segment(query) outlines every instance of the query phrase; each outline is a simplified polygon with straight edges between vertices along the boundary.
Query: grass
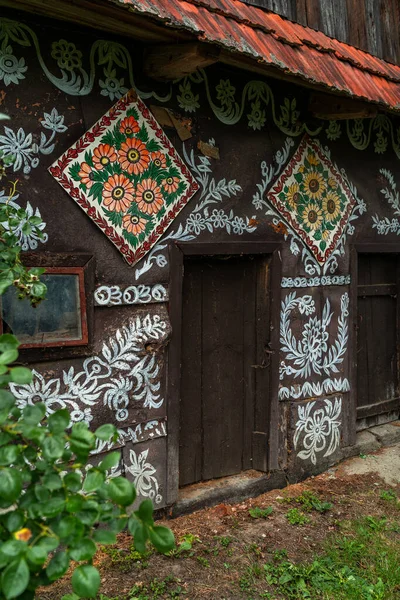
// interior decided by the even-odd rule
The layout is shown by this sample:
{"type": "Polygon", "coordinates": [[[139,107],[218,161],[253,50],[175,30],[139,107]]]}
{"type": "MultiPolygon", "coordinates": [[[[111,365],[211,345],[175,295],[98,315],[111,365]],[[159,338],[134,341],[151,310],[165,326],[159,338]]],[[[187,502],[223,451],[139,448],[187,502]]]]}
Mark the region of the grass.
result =
{"type": "MultiPolygon", "coordinates": [[[[103,546],[102,550],[109,558],[111,564],[118,567],[123,572],[129,572],[133,567],[141,569],[147,568],[149,558],[154,554],[152,550],[147,551],[143,554],[141,554],[135,550],[133,543],[126,549],[121,549],[114,546],[103,546]]],[[[105,597],[104,600],[108,600],[105,597]]]]}
{"type": "MultiPolygon", "coordinates": [[[[306,562],[299,563],[289,560],[287,552],[283,549],[273,552],[268,563],[256,544],[247,547],[250,564],[239,570],[232,584],[243,599],[255,600],[264,598],[278,600],[395,600],[400,598],[400,529],[397,520],[391,521],[385,516],[377,517],[367,515],[361,519],[353,521],[346,520],[338,522],[339,532],[330,536],[314,558],[306,562]]],[[[185,599],[188,593],[179,579],[170,576],[163,579],[156,578],[145,584],[141,583],[134,586],[128,595],[119,597],[100,596],[99,600],[128,600],[185,599]]],[[[185,537],[180,542],[185,550],[180,560],[190,560],[193,555],[186,546],[197,542],[199,539],[185,537]]],[[[309,521],[308,517],[297,508],[289,510],[293,522],[297,524],[309,521]]],[[[232,538],[215,536],[214,545],[227,549],[232,543],[232,538]]],[[[210,568],[210,562],[202,556],[196,556],[197,562],[204,568],[210,568]]],[[[223,566],[225,571],[230,571],[232,567],[230,563],[224,562],[223,566]]]]}
{"type": "Polygon", "coordinates": [[[249,509],[249,515],[253,518],[266,518],[271,515],[273,511],[273,507],[270,506],[264,509],[263,509],[259,507],[256,507],[249,509]]]}
{"type": "Polygon", "coordinates": [[[304,564],[296,564],[287,560],[284,556],[274,557],[272,561],[264,565],[265,577],[269,586],[283,598],[299,600],[305,598],[312,600],[394,600],[400,597],[400,564],[399,560],[400,540],[391,538],[390,529],[384,519],[379,520],[367,517],[361,520],[345,524],[346,534],[334,537],[325,545],[324,552],[312,561],[304,564]]]}
{"type": "Polygon", "coordinates": [[[181,585],[180,586],[181,581],[173,576],[169,576],[163,579],[155,578],[147,584],[139,583],[133,587],[128,596],[119,596],[111,598],[100,594],[99,600],[154,600],[163,598],[164,599],[182,599],[187,593],[181,585]]]}
{"type": "Polygon", "coordinates": [[[291,525],[294,525],[303,526],[311,522],[310,521],[310,520],[303,512],[296,508],[292,508],[294,509],[290,509],[286,515],[286,517],[288,521],[291,525]]]}

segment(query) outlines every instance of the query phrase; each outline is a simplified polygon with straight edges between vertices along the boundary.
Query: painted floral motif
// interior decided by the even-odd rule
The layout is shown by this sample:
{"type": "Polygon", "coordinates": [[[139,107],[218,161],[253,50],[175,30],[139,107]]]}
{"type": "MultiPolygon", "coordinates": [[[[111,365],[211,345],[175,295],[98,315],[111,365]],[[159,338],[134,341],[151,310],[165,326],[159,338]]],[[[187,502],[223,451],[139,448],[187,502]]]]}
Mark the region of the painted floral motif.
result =
{"type": "Polygon", "coordinates": [[[65,69],[72,72],[75,68],[82,68],[82,52],[76,49],[76,44],[70,43],[63,39],[62,39],[57,42],[53,42],[52,45],[51,55],[57,62],[58,67],[61,69],[65,69]]]}
{"type": "Polygon", "coordinates": [[[12,47],[8,46],[3,43],[0,50],[0,81],[2,80],[7,87],[10,83],[19,84],[19,81],[25,78],[24,74],[27,70],[24,58],[17,59],[13,54],[12,47]]]}
{"type": "Polygon", "coordinates": [[[50,168],[51,173],[119,249],[129,264],[135,264],[150,250],[199,187],[147,108],[132,91],[119,101],[108,113],[50,168]]]}
{"type": "Polygon", "coordinates": [[[400,195],[393,175],[388,169],[380,169],[380,174],[388,184],[383,188],[380,191],[388,203],[392,208],[396,218],[392,217],[393,218],[387,217],[381,218],[376,214],[372,217],[373,223],[372,228],[376,230],[378,234],[385,235],[392,233],[400,236],[400,195]]]}
{"type": "Polygon", "coordinates": [[[129,91],[124,85],[125,81],[123,77],[120,78],[116,76],[116,69],[105,67],[104,70],[105,79],[99,79],[99,86],[101,90],[100,94],[107,97],[112,101],[116,100],[120,98],[129,91]]]}
{"type": "Polygon", "coordinates": [[[180,108],[184,109],[187,112],[195,112],[197,108],[200,108],[199,99],[199,94],[195,95],[192,90],[190,82],[187,78],[179,86],[179,90],[180,94],[177,95],[177,98],[180,108]]]}
{"type": "Polygon", "coordinates": [[[139,317],[117,331],[103,346],[101,354],[85,359],[81,370],[76,373],[74,367],[62,372],[62,377],[46,380],[42,374],[33,369],[32,383],[24,385],[9,384],[20,408],[40,402],[45,402],[48,415],[61,408],[68,408],[73,422],[84,421],[90,423],[93,418],[92,409],[100,402],[112,410],[116,420],[122,424],[128,417],[128,410],[130,402],[142,401],[144,408],[160,408],[165,400],[159,395],[160,385],[158,378],[160,368],[155,354],[149,354],[144,351],[145,344],[151,341],[163,342],[167,335],[167,323],[157,315],[148,315],[142,319],[139,317]]]}
{"type": "Polygon", "coordinates": [[[280,367],[280,380],[286,375],[292,375],[296,378],[305,378],[311,375],[324,373],[328,375],[339,372],[338,366],[343,362],[347,349],[348,335],[349,297],[346,291],[341,297],[341,312],[338,318],[337,336],[334,342],[330,343],[328,328],[332,319],[333,313],[331,309],[329,299],[326,300],[322,313],[322,317],[310,316],[316,313],[315,303],[312,297],[307,295],[296,298],[296,292],[291,292],[282,302],[280,333],[281,351],[285,356],[280,367]],[[304,325],[300,339],[293,334],[291,327],[291,314],[296,308],[301,315],[308,315],[309,319],[304,325]]]}
{"type": "Polygon", "coordinates": [[[39,144],[35,142],[32,133],[27,133],[20,127],[17,132],[4,125],[4,134],[0,136],[0,151],[5,155],[14,155],[13,171],[16,172],[22,168],[24,174],[29,174],[31,170],[39,165],[40,155],[48,155],[52,153],[55,146],[54,141],[56,134],[65,132],[67,128],[64,124],[64,117],[58,113],[55,107],[50,113],[44,113],[41,122],[42,127],[52,132],[48,139],[43,131],[41,132],[39,144]]]}
{"type": "Polygon", "coordinates": [[[340,442],[340,433],[342,406],[342,397],[337,397],[332,400],[325,399],[323,405],[319,408],[314,408],[317,403],[315,401],[302,405],[298,405],[298,419],[293,440],[293,444],[296,451],[301,439],[301,445],[303,449],[297,453],[297,457],[303,460],[310,459],[314,466],[317,462],[317,454],[323,453],[323,457],[331,456],[338,449],[340,442]]]}
{"type": "Polygon", "coordinates": [[[125,470],[131,475],[138,494],[144,497],[148,497],[156,503],[154,504],[160,504],[162,500],[162,497],[159,493],[159,484],[156,475],[156,469],[152,464],[147,461],[149,450],[147,449],[142,452],[138,455],[134,450],[130,450],[129,457],[130,463],[125,462],[125,470]]]}
{"type": "Polygon", "coordinates": [[[324,263],[333,252],[343,234],[356,201],[347,183],[319,146],[306,136],[302,141],[294,155],[268,194],[268,198],[271,203],[305,242],[319,263],[324,263]]]}
{"type": "Polygon", "coordinates": [[[216,85],[217,98],[221,103],[221,105],[230,105],[234,102],[236,90],[234,86],[231,84],[229,79],[225,80],[220,79],[220,83],[216,85]]]}
{"type": "Polygon", "coordinates": [[[254,130],[261,130],[264,126],[266,122],[266,115],[265,110],[261,109],[261,104],[259,100],[251,103],[251,112],[247,115],[248,119],[248,126],[254,130]]]}

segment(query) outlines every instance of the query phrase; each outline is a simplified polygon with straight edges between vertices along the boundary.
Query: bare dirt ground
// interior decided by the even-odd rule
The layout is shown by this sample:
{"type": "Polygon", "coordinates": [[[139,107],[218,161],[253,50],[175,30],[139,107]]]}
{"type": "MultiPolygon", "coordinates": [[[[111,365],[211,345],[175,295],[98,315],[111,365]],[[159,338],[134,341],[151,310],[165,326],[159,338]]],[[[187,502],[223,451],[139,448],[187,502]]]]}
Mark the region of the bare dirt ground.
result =
{"type": "MultiPolygon", "coordinates": [[[[281,553],[295,563],[310,561],[324,551],[327,541],[346,530],[346,523],[362,518],[372,518],[371,523],[398,523],[399,527],[392,527],[391,534],[400,543],[400,504],[397,499],[400,495],[400,443],[365,457],[350,459],[325,473],[281,490],[275,490],[236,505],[223,504],[165,522],[175,533],[178,549],[169,556],[162,556],[151,552],[143,558],[134,552],[131,536],[121,533],[117,546],[103,548],[98,554],[95,562],[100,568],[102,576],[101,600],[149,600],[153,598],[180,598],[189,600],[208,599],[242,600],[260,598],[277,598],[294,597],[270,593],[264,579],[257,576],[263,565],[281,553]],[[273,507],[270,515],[263,511],[269,507],[273,507]]],[[[40,600],[58,600],[71,589],[67,580],[40,594],[40,600]]],[[[400,598],[400,587],[397,595],[382,596],[382,598],[400,598]]]]}

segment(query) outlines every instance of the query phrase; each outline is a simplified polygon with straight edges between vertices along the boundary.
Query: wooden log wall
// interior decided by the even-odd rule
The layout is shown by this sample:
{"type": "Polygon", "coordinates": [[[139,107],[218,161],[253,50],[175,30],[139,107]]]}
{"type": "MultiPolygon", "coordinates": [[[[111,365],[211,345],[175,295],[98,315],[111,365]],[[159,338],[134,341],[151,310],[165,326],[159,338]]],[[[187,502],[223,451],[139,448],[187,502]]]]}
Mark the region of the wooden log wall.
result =
{"type": "Polygon", "coordinates": [[[362,49],[391,62],[400,64],[400,4],[398,0],[245,0],[250,4],[261,6],[302,24],[321,31],[330,36],[362,49]]]}
{"type": "MultiPolygon", "coordinates": [[[[136,41],[73,26],[66,32],[64,23],[9,11],[0,16],[0,32],[8,58],[8,72],[1,73],[0,110],[11,118],[0,126],[0,149],[16,157],[2,183],[18,178],[18,195],[12,201],[44,220],[44,239],[18,232],[23,250],[32,250],[42,265],[75,267],[90,261],[93,267],[86,295],[91,347],[50,348],[22,358],[35,370],[32,384],[12,386],[20,407],[43,400],[50,409],[67,406],[75,422],[87,421],[93,429],[108,421],[118,426],[121,460],[115,473],[123,472],[135,482],[140,497],[151,497],[157,509],[176,502],[179,484],[247,469],[278,471],[265,483],[287,474],[294,480],[322,470],[340,458],[355,441],[356,423],[359,429],[400,418],[400,339],[386,333],[400,330],[400,226],[399,121],[384,114],[350,121],[319,120],[309,114],[310,91],[283,81],[254,79],[255,74],[210,64],[199,76],[170,83],[154,82],[143,74],[143,47],[136,41]],[[152,113],[200,187],[149,252],[131,268],[108,236],[47,169],[88,133],[131,86],[143,97],[149,120],[152,113]],[[203,261],[191,292],[190,270],[196,260],[203,261]],[[379,358],[371,391],[363,384],[379,358]],[[228,448],[235,450],[236,461],[232,468],[228,448]],[[244,450],[242,463],[237,459],[239,442],[244,450]],[[220,471],[209,473],[211,459],[220,471]],[[196,310],[200,287],[203,307],[196,310]],[[181,364],[186,372],[180,384],[181,364]],[[232,294],[234,273],[237,292],[232,294]]],[[[94,464],[110,448],[103,444],[92,458],[94,464]]],[[[87,167],[81,160],[81,191],[87,167]]],[[[7,184],[0,192],[0,203],[7,199],[7,184]]],[[[154,164],[166,153],[152,151],[154,164]]]]}

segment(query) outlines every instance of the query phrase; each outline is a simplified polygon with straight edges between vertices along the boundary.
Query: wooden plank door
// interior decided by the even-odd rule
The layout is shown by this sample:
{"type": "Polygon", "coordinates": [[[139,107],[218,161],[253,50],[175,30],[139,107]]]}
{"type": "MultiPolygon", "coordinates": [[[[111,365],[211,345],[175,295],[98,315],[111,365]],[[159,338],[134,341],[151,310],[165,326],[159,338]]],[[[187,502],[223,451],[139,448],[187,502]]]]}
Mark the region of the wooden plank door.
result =
{"type": "Polygon", "coordinates": [[[399,288],[398,284],[399,274],[399,259],[397,254],[358,254],[357,319],[357,418],[365,421],[365,426],[370,426],[378,422],[376,418],[380,415],[399,410],[399,288]]]}
{"type": "Polygon", "coordinates": [[[269,321],[269,261],[264,257],[224,257],[186,258],[184,264],[181,378],[180,427],[180,485],[231,475],[251,468],[266,469],[269,371],[268,367],[269,321]]]}

